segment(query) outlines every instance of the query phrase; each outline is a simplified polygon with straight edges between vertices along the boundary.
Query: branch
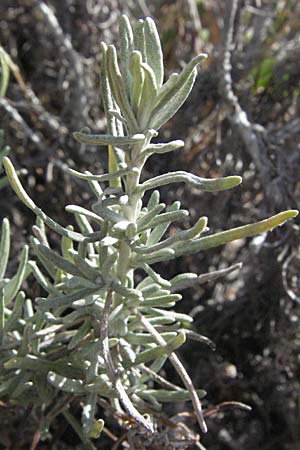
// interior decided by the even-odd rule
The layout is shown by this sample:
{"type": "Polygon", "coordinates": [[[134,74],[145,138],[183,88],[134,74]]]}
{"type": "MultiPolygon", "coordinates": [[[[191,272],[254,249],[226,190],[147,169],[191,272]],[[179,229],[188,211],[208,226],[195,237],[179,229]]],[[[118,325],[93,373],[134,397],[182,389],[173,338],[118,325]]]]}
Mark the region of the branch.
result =
{"type": "MultiPolygon", "coordinates": [[[[191,380],[183,365],[178,357],[175,353],[170,353],[168,356],[170,360],[177,372],[190,395],[194,408],[197,419],[200,427],[203,433],[207,433],[207,427],[203,417],[202,408],[201,403],[191,380]]],[[[158,344],[163,348],[167,348],[167,342],[146,318],[137,310],[135,310],[135,313],[139,318],[144,327],[154,338],[158,344]]]]}
{"type": "Polygon", "coordinates": [[[276,198],[283,198],[274,194],[274,179],[276,175],[275,169],[267,154],[267,148],[264,141],[266,134],[266,130],[260,125],[251,123],[248,118],[247,114],[240,106],[238,97],[233,90],[233,84],[231,72],[232,68],[231,60],[233,43],[234,25],[238,10],[239,0],[232,0],[232,4],[227,34],[224,51],[223,62],[219,87],[220,93],[232,112],[230,119],[232,123],[236,128],[245,146],[245,149],[252,159],[258,171],[259,176],[267,198],[272,209],[276,210],[275,202],[276,198]]]}
{"type": "Polygon", "coordinates": [[[136,409],[132,403],[125,390],[118,376],[118,372],[115,367],[111,355],[109,348],[109,339],[108,326],[109,314],[112,303],[112,290],[109,290],[106,299],[101,319],[101,331],[100,336],[102,347],[103,356],[109,378],[117,393],[119,398],[123,405],[127,413],[139,424],[148,431],[152,433],[154,432],[152,424],[147,421],[136,409]]]}

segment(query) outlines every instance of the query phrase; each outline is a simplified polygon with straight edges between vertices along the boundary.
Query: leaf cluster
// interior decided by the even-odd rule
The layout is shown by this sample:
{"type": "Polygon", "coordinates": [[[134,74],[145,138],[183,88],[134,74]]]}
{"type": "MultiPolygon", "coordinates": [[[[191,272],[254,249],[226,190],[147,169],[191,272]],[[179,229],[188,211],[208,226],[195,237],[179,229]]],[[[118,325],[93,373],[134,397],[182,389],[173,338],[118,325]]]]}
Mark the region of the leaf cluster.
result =
{"type": "Polygon", "coordinates": [[[191,400],[201,429],[206,431],[200,400],[206,393],[201,389],[196,390],[175,351],[189,338],[202,341],[202,337],[192,328],[192,317],[176,312],[174,306],[182,299],[181,290],[199,284],[204,276],[193,273],[179,274],[168,281],[153,268],[153,264],[221,245],[234,240],[268,231],[295,216],[297,211],[285,211],[261,222],[214,234],[202,235],[208,232],[206,217],[200,217],[194,225],[173,235],[168,235],[168,226],[186,219],[189,214],[177,201],[168,206],[161,202],[158,187],[182,182],[199,191],[216,192],[233,188],[241,183],[241,178],[236,176],[214,179],[205,179],[183,171],[167,173],[142,182],[141,175],[145,163],[151,155],[173,152],[185,144],[178,140],[167,143],[151,143],[160,128],[176,113],[191,91],[197,72],[197,66],[204,56],[197,56],[178,74],[174,74],[164,83],[163,57],[158,33],[151,17],[138,21],[133,28],[125,15],[120,20],[120,55],[113,45],[102,44],[101,91],[107,122],[107,135],[98,135],[84,129],[74,133],[74,138],[81,143],[109,147],[109,171],[105,174],[82,173],[70,168],[64,169],[76,178],[85,180],[95,199],[91,209],[76,205],[66,205],[66,211],[74,216],[77,225],[76,230],[71,226],[64,227],[45,214],[26,193],[10,160],[5,156],[4,165],[10,184],[22,202],[37,215],[31,242],[35,260],[28,260],[28,247],[24,247],[16,275],[10,279],[4,278],[9,250],[9,223],[4,220],[1,243],[1,341],[0,396],[19,402],[40,405],[44,411],[41,428],[41,438],[46,438],[52,419],[62,412],[88,448],[93,448],[90,438],[98,438],[104,423],[97,416],[97,404],[100,397],[110,401],[120,419],[128,416],[152,434],[155,429],[155,418],[165,402],[191,400]],[[45,294],[30,301],[19,289],[30,271],[45,294]],[[168,357],[181,378],[183,386],[176,386],[158,373],[168,357]],[[70,399],[75,397],[82,402],[82,426],[78,424],[69,409],[70,399]],[[60,235],[60,251],[52,249],[47,239],[46,226],[60,235]],[[137,269],[145,275],[140,282],[135,276],[137,269]],[[143,197],[149,190],[151,194],[147,203],[143,197]]]}

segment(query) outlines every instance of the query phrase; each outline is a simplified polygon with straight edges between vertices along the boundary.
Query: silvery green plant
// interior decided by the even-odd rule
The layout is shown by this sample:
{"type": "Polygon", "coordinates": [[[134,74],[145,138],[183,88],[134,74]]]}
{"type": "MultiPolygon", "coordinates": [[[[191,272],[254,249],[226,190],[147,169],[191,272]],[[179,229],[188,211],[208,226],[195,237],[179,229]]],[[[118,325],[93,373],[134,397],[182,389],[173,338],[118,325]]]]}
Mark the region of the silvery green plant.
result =
{"type": "MultiPolygon", "coordinates": [[[[0,44],[0,98],[5,96],[7,89],[9,80],[10,64],[11,59],[0,44]]],[[[2,129],[0,129],[0,175],[1,173],[0,182],[0,189],[7,185],[7,178],[4,176],[2,176],[2,171],[3,167],[2,162],[3,158],[9,154],[10,148],[4,145],[4,133],[2,129]]]]}
{"type": "MultiPolygon", "coordinates": [[[[30,273],[30,269],[28,265],[28,246],[24,246],[21,254],[18,268],[16,273],[11,277],[6,277],[7,266],[8,264],[11,244],[10,239],[10,222],[5,218],[2,222],[0,245],[0,344],[3,345],[5,336],[9,331],[13,330],[19,318],[19,313],[25,302],[25,295],[23,291],[20,291],[21,286],[29,274],[30,273]],[[9,306],[12,306],[14,300],[14,305],[10,310],[9,306]]],[[[25,308],[30,308],[28,301],[25,308]]],[[[1,383],[0,391],[4,388],[1,383]]]]}
{"type": "MultiPolygon", "coordinates": [[[[159,130],[176,112],[186,100],[194,84],[198,65],[206,56],[200,55],[192,59],[179,74],[172,74],[165,83],[162,49],[154,21],[150,18],[140,20],[132,27],[127,17],[123,16],[120,21],[119,36],[119,58],[115,46],[102,43],[101,92],[107,123],[107,135],[92,134],[87,128],[73,134],[80,143],[108,147],[109,161],[107,173],[99,175],[66,168],[68,173],[86,182],[95,197],[91,210],[77,205],[68,205],[65,210],[74,216],[78,227],[63,227],[44,213],[26,193],[10,160],[4,157],[4,164],[10,184],[22,202],[36,214],[37,221],[30,241],[37,260],[27,262],[33,275],[46,294],[35,299],[30,313],[14,324],[18,328],[5,327],[3,365],[0,375],[5,385],[1,395],[13,395],[28,401],[38,398],[40,403],[49,405],[57,397],[57,402],[44,416],[40,434],[46,438],[51,419],[62,412],[80,436],[87,448],[94,448],[89,439],[98,437],[104,422],[96,418],[97,404],[101,397],[109,401],[120,419],[128,417],[150,433],[155,431],[155,418],[165,402],[191,400],[202,433],[207,431],[200,400],[206,393],[201,389],[196,389],[175,351],[188,339],[204,340],[192,327],[192,318],[175,310],[175,304],[182,299],[180,292],[202,281],[203,275],[184,273],[167,280],[153,268],[154,264],[222,245],[234,240],[268,231],[297,215],[297,211],[286,211],[260,222],[208,235],[207,217],[200,217],[193,226],[168,236],[169,224],[185,220],[189,214],[177,201],[168,206],[161,202],[158,187],[182,182],[199,191],[216,192],[233,188],[241,183],[241,178],[237,176],[214,179],[205,179],[184,171],[166,173],[145,181],[141,180],[142,170],[148,158],[155,154],[163,155],[183,147],[184,143],[180,140],[164,143],[151,143],[159,130]],[[163,378],[160,371],[167,359],[172,363],[182,382],[180,387],[163,378]],[[83,405],[81,428],[69,408],[70,398],[80,398],[83,405]],[[52,250],[47,241],[46,226],[61,236],[61,251],[52,250]],[[150,192],[149,200],[145,203],[144,196],[150,192]],[[136,271],[144,276],[141,281],[136,275],[136,271]]],[[[3,323],[14,313],[4,310],[3,323]]]]}
{"type": "Polygon", "coordinates": [[[13,63],[9,55],[0,44],[0,97],[5,96],[8,87],[10,72],[11,67],[12,69],[13,63]]]}

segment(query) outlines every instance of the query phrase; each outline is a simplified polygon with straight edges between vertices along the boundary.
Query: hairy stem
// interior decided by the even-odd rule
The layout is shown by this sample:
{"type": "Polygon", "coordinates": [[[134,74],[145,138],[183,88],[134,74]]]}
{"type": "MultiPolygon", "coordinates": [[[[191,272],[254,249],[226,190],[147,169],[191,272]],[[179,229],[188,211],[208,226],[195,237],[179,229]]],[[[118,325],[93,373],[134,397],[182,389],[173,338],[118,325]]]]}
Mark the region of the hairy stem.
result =
{"type": "MultiPolygon", "coordinates": [[[[189,391],[199,425],[203,433],[207,433],[207,427],[203,415],[201,403],[191,380],[183,365],[178,357],[174,352],[168,355],[170,360],[181,379],[187,390],[189,391]]],[[[135,308],[134,312],[139,318],[145,329],[154,337],[156,341],[161,347],[165,348],[167,347],[167,343],[161,335],[157,331],[149,321],[135,308]]]]}
{"type": "Polygon", "coordinates": [[[123,405],[126,411],[129,415],[132,418],[149,432],[153,433],[154,431],[151,423],[146,420],[137,410],[133,405],[125,390],[125,389],[119,377],[112,358],[109,348],[109,335],[108,324],[109,314],[112,304],[112,291],[109,289],[106,299],[103,311],[101,318],[101,332],[100,337],[102,345],[102,351],[105,364],[107,371],[108,376],[117,393],[119,399],[123,405]]]}

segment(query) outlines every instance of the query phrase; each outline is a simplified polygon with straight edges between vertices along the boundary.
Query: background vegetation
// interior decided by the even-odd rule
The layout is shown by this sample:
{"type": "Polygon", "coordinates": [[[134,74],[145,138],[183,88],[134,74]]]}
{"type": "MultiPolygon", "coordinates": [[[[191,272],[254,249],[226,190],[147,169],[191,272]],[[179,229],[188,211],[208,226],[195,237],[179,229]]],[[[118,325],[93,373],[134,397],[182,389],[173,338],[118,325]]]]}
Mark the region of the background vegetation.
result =
{"type": "MultiPolygon", "coordinates": [[[[183,168],[205,177],[225,176],[234,174],[243,176],[243,187],[217,195],[190,193],[181,186],[163,191],[163,198],[168,203],[180,197],[184,205],[191,206],[195,217],[206,214],[214,231],[258,220],[285,209],[299,208],[300,136],[299,64],[300,50],[300,3],[296,0],[200,0],[148,1],[86,0],[0,0],[0,43],[13,62],[8,89],[0,99],[1,127],[4,131],[4,144],[9,144],[16,165],[28,170],[23,179],[35,201],[51,216],[63,223],[68,222],[62,205],[69,203],[89,204],[90,197],[61,170],[65,161],[81,170],[104,171],[107,161],[100,159],[95,148],[74,143],[71,133],[85,125],[96,131],[103,131],[105,126],[99,92],[99,41],[115,42],[119,16],[124,12],[135,19],[149,14],[156,20],[162,39],[167,68],[171,71],[177,70],[196,53],[204,51],[210,55],[201,70],[189,101],[161,132],[161,137],[185,140],[186,146],[171,157],[153,157],[147,165],[148,176],[183,168]]],[[[162,268],[170,276],[183,271],[205,272],[222,268],[239,261],[243,262],[242,270],[214,283],[204,284],[202,289],[188,291],[178,308],[194,316],[198,330],[216,343],[216,351],[198,343],[186,345],[182,356],[195,383],[209,391],[205,405],[209,432],[200,442],[210,450],[300,450],[299,415],[300,411],[299,314],[300,291],[299,278],[299,228],[296,221],[268,235],[229,244],[219,249],[176,261],[162,268]],[[234,400],[252,405],[252,413],[241,412],[222,403],[234,400]]],[[[0,444],[7,449],[35,449],[34,438],[39,418],[28,410],[0,402],[0,444]]],[[[0,197],[1,217],[9,217],[13,225],[13,253],[18,255],[35,218],[16,199],[9,187],[4,187],[0,197]]],[[[80,448],[76,437],[65,422],[55,423],[52,442],[38,445],[38,449],[61,449],[80,448]]],[[[99,444],[100,449],[111,449],[122,433],[110,410],[102,412],[107,427],[99,444]]],[[[30,279],[26,291],[39,295],[30,279]]],[[[193,429],[193,418],[181,417],[193,429]]],[[[169,378],[173,376],[171,367],[167,367],[169,378]]]]}

